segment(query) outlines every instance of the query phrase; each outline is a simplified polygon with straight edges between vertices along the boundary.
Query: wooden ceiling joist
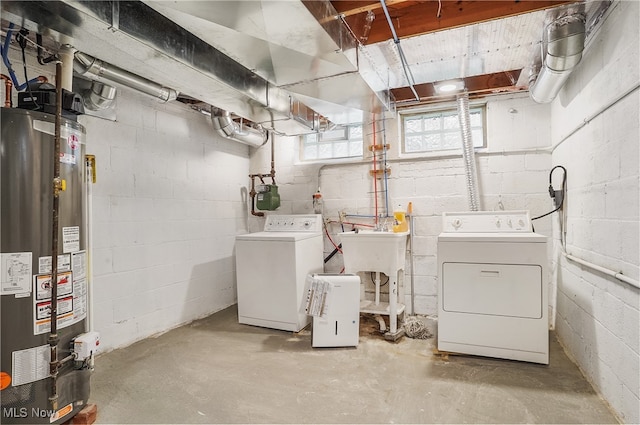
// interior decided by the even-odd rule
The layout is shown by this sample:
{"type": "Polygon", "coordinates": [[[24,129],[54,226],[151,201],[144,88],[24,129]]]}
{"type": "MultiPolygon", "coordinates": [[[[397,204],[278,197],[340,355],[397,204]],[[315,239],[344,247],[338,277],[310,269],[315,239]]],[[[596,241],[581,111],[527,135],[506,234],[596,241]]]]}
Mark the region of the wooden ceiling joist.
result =
{"type": "MultiPolygon", "coordinates": [[[[493,93],[520,91],[527,88],[520,88],[516,86],[520,74],[522,70],[517,69],[508,71],[481,75],[465,78],[465,89],[471,96],[485,95],[493,93]]],[[[412,105],[416,103],[428,103],[434,101],[439,101],[446,100],[450,98],[454,99],[457,94],[446,94],[444,95],[436,93],[435,88],[433,83],[417,84],[414,87],[421,101],[416,101],[415,97],[409,87],[404,87],[390,90],[393,96],[397,107],[412,105]]]]}
{"type": "MultiPolygon", "coordinates": [[[[577,0],[471,0],[467,1],[453,0],[387,0],[386,4],[396,32],[399,38],[404,38],[473,24],[544,9],[568,3],[573,3],[577,0]]],[[[371,44],[391,39],[391,32],[380,2],[372,0],[359,1],[345,0],[333,0],[332,4],[338,13],[344,16],[347,23],[364,44],[371,44]],[[365,29],[369,34],[364,34],[362,15],[369,11],[373,11],[376,15],[370,29],[365,29]]]]}

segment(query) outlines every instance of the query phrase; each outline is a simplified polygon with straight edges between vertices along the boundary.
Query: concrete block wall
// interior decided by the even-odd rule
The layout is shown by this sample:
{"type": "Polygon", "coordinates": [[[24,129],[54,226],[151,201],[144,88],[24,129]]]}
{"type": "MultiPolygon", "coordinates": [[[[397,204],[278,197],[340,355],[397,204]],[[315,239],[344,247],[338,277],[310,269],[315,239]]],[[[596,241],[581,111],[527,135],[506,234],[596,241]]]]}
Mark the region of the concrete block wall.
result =
{"type": "MultiPolygon", "coordinates": [[[[529,209],[533,217],[551,211],[552,204],[547,191],[551,157],[548,148],[550,143],[549,106],[532,103],[526,94],[490,98],[487,103],[487,133],[488,147],[479,151],[476,156],[479,178],[479,190],[484,210],[495,210],[501,205],[507,210],[529,209]]],[[[413,203],[415,220],[414,237],[414,265],[415,311],[420,314],[437,315],[437,275],[436,248],[437,236],[441,231],[441,216],[444,211],[468,211],[464,166],[460,153],[445,156],[437,155],[414,156],[400,155],[398,148],[399,132],[397,116],[385,120],[385,132],[376,135],[392,145],[387,156],[391,173],[388,179],[389,209],[398,204],[413,203]]],[[[341,241],[337,235],[343,229],[336,223],[340,212],[356,216],[372,216],[375,212],[373,179],[368,175],[372,167],[370,158],[360,161],[325,164],[301,164],[296,155],[298,138],[276,138],[275,160],[277,180],[282,198],[282,207],[275,213],[312,213],[311,196],[319,187],[324,198],[324,218],[333,222],[327,225],[336,245],[341,241]]],[[[270,149],[263,147],[252,154],[252,172],[269,172],[270,149]]],[[[335,255],[325,266],[326,272],[339,272],[343,265],[341,255],[335,255]]],[[[545,218],[535,223],[538,232],[551,236],[551,218],[545,218]]],[[[410,305],[409,275],[411,271],[408,258],[405,282],[405,304],[410,305]]],[[[378,213],[385,215],[386,200],[383,192],[379,197],[378,213]]],[[[374,221],[361,217],[347,217],[347,221],[370,224],[374,221]]],[[[262,219],[252,219],[252,231],[261,229],[262,219]]],[[[372,130],[369,126],[365,140],[365,146],[372,144],[372,130]]],[[[325,256],[334,250],[334,246],[325,238],[325,256]]],[[[384,181],[378,181],[378,190],[384,190],[384,181]]]]}
{"type": "Polygon", "coordinates": [[[222,138],[213,132],[209,118],[178,102],[162,104],[147,96],[123,89],[119,92],[116,123],[83,115],[80,121],[87,127],[87,152],[97,155],[98,181],[94,187],[94,273],[95,303],[94,310],[96,327],[106,348],[122,346],[222,309],[236,303],[235,259],[234,255],[235,235],[246,232],[246,210],[243,198],[249,166],[248,147],[222,138]]]}
{"type": "MultiPolygon", "coordinates": [[[[556,147],[552,155],[553,163],[565,166],[568,170],[566,207],[567,251],[577,257],[628,276],[637,281],[639,277],[640,253],[638,238],[640,232],[639,111],[640,58],[639,5],[636,1],[619,1],[614,3],[606,19],[587,47],[583,59],[553,104],[551,118],[553,143],[556,147]]],[[[640,369],[640,290],[616,279],[568,260],[562,256],[557,221],[554,230],[556,256],[554,260],[558,275],[557,330],[560,340],[594,386],[609,403],[624,423],[640,423],[640,369]]]]}

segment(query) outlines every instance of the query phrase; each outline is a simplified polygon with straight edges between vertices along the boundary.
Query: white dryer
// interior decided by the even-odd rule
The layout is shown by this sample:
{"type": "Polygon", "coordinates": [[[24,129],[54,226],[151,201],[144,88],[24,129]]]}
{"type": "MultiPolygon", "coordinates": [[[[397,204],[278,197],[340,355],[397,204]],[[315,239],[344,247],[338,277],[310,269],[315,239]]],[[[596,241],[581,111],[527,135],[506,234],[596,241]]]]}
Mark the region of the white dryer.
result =
{"type": "Polygon", "coordinates": [[[439,297],[438,324],[438,350],[548,364],[548,276],[547,237],[532,232],[531,222],[527,211],[495,211],[483,212],[443,213],[443,231],[438,238],[438,275],[439,297]]]}
{"type": "Polygon", "coordinates": [[[323,272],[323,252],[322,215],[270,215],[266,217],[264,231],[236,236],[236,264],[239,323],[297,332],[309,324],[310,318],[300,310],[305,288],[305,280],[308,274],[323,272]]]}

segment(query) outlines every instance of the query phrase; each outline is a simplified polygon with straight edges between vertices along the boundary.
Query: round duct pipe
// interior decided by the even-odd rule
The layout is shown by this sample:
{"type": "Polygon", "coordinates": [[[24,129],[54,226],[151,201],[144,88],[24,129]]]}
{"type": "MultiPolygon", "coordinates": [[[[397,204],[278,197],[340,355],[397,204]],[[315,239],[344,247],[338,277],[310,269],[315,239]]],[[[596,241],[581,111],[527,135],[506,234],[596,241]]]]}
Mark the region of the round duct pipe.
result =
{"type": "Polygon", "coordinates": [[[239,124],[232,120],[230,112],[218,108],[212,107],[211,110],[211,118],[214,130],[223,137],[232,140],[246,144],[255,147],[259,147],[265,144],[268,139],[268,133],[265,129],[261,128],[258,129],[241,124],[239,124]]]}
{"type": "Polygon", "coordinates": [[[533,71],[529,79],[530,89],[530,94],[533,100],[539,103],[549,103],[554,99],[568,78],[574,67],[580,62],[584,48],[585,34],[585,17],[581,14],[575,14],[558,19],[552,22],[546,27],[544,37],[539,71],[533,71]]]}
{"type": "Polygon", "coordinates": [[[98,81],[93,81],[90,89],[84,91],[82,94],[83,103],[86,108],[93,111],[99,111],[111,107],[116,96],[116,88],[98,81]]]}
{"type": "Polygon", "coordinates": [[[78,74],[93,79],[104,79],[139,91],[157,98],[161,101],[166,102],[177,99],[177,92],[145,78],[129,72],[113,65],[108,64],[87,54],[80,52],[75,53],[74,69],[78,74]]]}

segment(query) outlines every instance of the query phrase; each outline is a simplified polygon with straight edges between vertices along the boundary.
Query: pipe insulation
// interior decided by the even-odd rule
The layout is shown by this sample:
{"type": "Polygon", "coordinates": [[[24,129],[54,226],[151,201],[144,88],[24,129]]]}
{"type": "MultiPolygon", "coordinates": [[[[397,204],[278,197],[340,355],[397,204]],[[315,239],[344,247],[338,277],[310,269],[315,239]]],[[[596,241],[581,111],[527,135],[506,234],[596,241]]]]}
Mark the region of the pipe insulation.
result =
{"type": "Polygon", "coordinates": [[[265,144],[268,139],[268,132],[262,128],[255,128],[247,126],[243,124],[239,124],[232,120],[230,112],[218,108],[212,107],[211,110],[211,118],[214,130],[223,137],[232,140],[246,144],[255,147],[259,147],[265,144]]]}
{"type": "Polygon", "coordinates": [[[477,171],[475,161],[475,154],[472,137],[471,128],[469,108],[469,101],[468,92],[457,96],[458,110],[458,114],[462,138],[462,148],[465,171],[465,176],[468,195],[469,207],[471,211],[476,211],[480,210],[480,204],[478,192],[477,171]]]}
{"type": "Polygon", "coordinates": [[[538,67],[534,67],[529,78],[529,89],[531,97],[536,103],[549,103],[555,98],[573,70],[581,60],[586,36],[585,23],[585,16],[581,14],[574,14],[557,19],[546,26],[541,47],[541,63],[538,67]]]}
{"type": "Polygon", "coordinates": [[[87,54],[80,52],[75,53],[74,69],[79,75],[87,77],[93,80],[100,80],[104,79],[139,91],[157,98],[163,102],[174,101],[177,97],[177,92],[170,88],[165,87],[159,84],[110,64],[104,62],[87,54]]]}

